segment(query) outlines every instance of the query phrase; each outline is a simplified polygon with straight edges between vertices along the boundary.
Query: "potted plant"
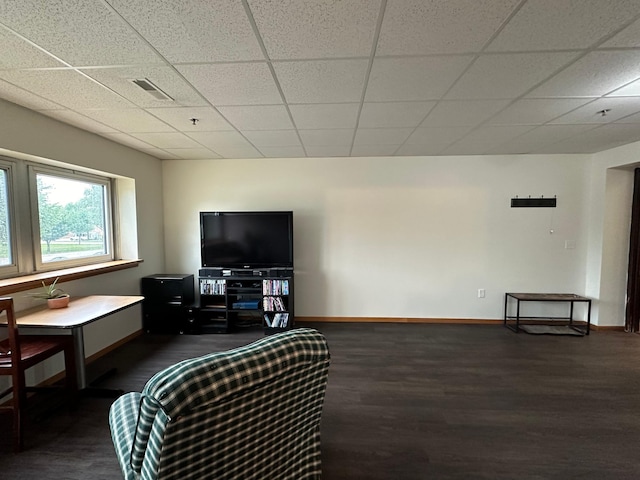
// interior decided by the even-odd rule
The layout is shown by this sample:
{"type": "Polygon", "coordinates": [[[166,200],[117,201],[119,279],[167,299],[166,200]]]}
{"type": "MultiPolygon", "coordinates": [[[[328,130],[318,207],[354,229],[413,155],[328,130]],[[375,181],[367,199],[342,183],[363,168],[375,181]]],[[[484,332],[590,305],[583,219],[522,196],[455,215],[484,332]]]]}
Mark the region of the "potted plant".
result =
{"type": "Polygon", "coordinates": [[[56,287],[59,277],[57,277],[50,285],[46,285],[44,281],[42,281],[42,290],[39,292],[29,294],[30,296],[47,300],[48,307],[52,309],[67,307],[70,299],[69,295],[61,289],[56,287]]]}

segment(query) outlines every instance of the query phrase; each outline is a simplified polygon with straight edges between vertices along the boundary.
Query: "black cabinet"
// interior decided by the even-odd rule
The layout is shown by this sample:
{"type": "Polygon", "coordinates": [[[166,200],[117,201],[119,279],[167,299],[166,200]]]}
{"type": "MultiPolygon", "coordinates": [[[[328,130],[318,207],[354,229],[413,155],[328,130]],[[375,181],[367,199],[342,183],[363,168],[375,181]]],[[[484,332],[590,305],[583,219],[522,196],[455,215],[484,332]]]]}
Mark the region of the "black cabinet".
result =
{"type": "Polygon", "coordinates": [[[197,333],[197,310],[194,304],[194,276],[190,274],[156,274],[141,278],[141,293],[145,297],[142,305],[143,323],[144,330],[151,333],[197,333]]]}

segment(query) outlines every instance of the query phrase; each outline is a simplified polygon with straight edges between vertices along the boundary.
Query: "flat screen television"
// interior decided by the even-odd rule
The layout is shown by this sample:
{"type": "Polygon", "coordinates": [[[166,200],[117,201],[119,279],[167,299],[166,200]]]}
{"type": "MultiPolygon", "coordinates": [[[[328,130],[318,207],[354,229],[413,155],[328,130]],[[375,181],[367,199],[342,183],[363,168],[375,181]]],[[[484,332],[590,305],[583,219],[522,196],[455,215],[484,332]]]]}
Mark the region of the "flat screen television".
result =
{"type": "Polygon", "coordinates": [[[284,267],[293,268],[293,213],[289,211],[266,211],[262,212],[200,212],[201,258],[203,267],[238,269],[248,269],[284,267]]]}

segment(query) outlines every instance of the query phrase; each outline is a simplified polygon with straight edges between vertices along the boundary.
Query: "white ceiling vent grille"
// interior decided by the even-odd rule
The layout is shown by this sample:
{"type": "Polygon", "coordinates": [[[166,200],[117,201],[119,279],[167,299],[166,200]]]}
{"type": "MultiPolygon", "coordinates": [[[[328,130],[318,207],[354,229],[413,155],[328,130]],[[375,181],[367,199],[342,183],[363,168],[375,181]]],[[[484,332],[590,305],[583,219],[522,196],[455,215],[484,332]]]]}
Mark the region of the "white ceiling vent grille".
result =
{"type": "Polygon", "coordinates": [[[175,100],[163,91],[147,78],[142,79],[135,79],[131,81],[138,86],[157,99],[162,100],[169,101],[173,101],[175,100]]]}

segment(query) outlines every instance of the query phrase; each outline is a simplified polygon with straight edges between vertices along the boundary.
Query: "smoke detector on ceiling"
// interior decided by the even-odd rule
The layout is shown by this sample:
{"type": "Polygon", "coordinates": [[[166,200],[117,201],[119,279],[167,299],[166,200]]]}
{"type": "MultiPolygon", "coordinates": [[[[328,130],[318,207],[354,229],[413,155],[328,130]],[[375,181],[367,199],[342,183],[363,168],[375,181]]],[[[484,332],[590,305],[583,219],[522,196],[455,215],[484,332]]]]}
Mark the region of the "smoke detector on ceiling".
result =
{"type": "Polygon", "coordinates": [[[161,100],[169,101],[173,101],[175,100],[163,91],[147,78],[142,79],[135,79],[131,81],[144,90],[155,98],[161,100]]]}

